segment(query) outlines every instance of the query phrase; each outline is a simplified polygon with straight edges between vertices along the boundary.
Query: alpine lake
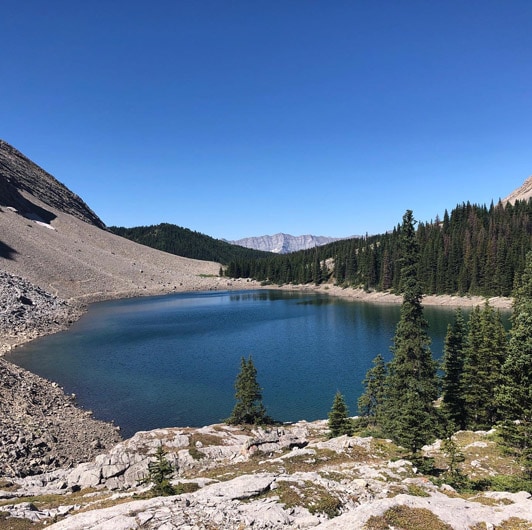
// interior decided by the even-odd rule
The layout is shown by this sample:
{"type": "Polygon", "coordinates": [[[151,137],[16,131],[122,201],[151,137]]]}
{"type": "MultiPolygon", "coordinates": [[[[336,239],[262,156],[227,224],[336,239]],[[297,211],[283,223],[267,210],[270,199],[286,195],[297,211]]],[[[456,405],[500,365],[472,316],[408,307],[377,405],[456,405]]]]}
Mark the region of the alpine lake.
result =
{"type": "MultiPolygon", "coordinates": [[[[276,420],[289,421],[326,419],[337,390],[343,394],[352,416],[357,413],[357,400],[363,390],[362,382],[376,355],[381,353],[387,361],[392,357],[390,349],[400,313],[400,305],[350,301],[322,294],[275,290],[216,291],[119,300],[92,304],[86,314],[66,331],[38,339],[13,351],[8,357],[10,361],[59,384],[67,394],[74,393],[79,405],[94,412],[94,417],[119,424],[123,436],[127,438],[137,431],[168,427],[199,426],[221,422],[230,415],[235,402],[234,385],[242,357],[252,356],[267,413],[276,420]]],[[[441,359],[447,326],[454,320],[454,308],[427,307],[424,311],[432,340],[431,350],[435,358],[441,359]]],[[[506,326],[509,313],[503,315],[506,326]]]]}

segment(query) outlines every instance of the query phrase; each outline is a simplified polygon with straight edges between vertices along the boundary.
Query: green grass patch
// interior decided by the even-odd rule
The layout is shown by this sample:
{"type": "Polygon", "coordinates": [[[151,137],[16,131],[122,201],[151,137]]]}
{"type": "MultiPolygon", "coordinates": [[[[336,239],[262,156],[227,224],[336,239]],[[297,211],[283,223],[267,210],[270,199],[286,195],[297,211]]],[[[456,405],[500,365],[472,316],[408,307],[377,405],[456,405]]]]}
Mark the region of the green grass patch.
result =
{"type": "Polygon", "coordinates": [[[205,433],[201,433],[195,432],[190,436],[189,441],[189,445],[196,446],[198,443],[205,447],[208,446],[216,446],[223,445],[223,439],[216,435],[205,433]]]}
{"type": "Polygon", "coordinates": [[[469,530],[530,530],[530,521],[526,521],[522,519],[512,517],[504,521],[499,525],[494,526],[490,524],[490,526],[484,522],[478,523],[468,529],[469,530]]]}
{"type": "Polygon", "coordinates": [[[9,513],[7,512],[0,511],[0,528],[3,530],[41,530],[47,527],[47,521],[41,521],[37,523],[34,523],[27,519],[9,517],[9,513]]]}
{"type": "Polygon", "coordinates": [[[499,525],[495,527],[495,530],[530,530],[530,522],[519,518],[512,517],[509,519],[504,521],[499,525]]]}
{"type": "Polygon", "coordinates": [[[425,489],[418,485],[414,484],[409,484],[407,488],[407,492],[409,495],[421,497],[430,497],[430,495],[425,489]]]}
{"type": "Polygon", "coordinates": [[[200,487],[197,483],[193,482],[179,482],[178,484],[174,486],[175,494],[178,495],[190,493],[192,493],[200,489],[200,487]]]}
{"type": "Polygon", "coordinates": [[[383,515],[370,517],[363,528],[366,530],[387,530],[394,528],[404,530],[453,530],[451,526],[445,523],[434,514],[427,509],[423,508],[412,508],[405,506],[399,505],[393,507],[386,511],[383,515]]]}
{"type": "Polygon", "coordinates": [[[308,509],[311,514],[324,514],[329,518],[333,518],[340,514],[342,503],[337,497],[328,492],[326,488],[311,481],[298,482],[286,481],[278,481],[275,489],[267,493],[267,496],[275,496],[279,498],[279,502],[285,505],[286,508],[292,508],[298,506],[308,509]]]}
{"type": "Polygon", "coordinates": [[[486,497],[481,495],[479,496],[475,496],[469,497],[469,501],[478,503],[483,505],[490,506],[498,506],[514,504],[511,500],[503,498],[504,499],[498,499],[490,497],[486,497]]]}
{"type": "Polygon", "coordinates": [[[7,491],[14,491],[19,490],[20,486],[7,479],[0,479],[0,490],[7,491]]]}
{"type": "Polygon", "coordinates": [[[207,456],[204,453],[195,446],[191,446],[188,450],[189,453],[192,458],[197,461],[204,459],[207,456]]]}

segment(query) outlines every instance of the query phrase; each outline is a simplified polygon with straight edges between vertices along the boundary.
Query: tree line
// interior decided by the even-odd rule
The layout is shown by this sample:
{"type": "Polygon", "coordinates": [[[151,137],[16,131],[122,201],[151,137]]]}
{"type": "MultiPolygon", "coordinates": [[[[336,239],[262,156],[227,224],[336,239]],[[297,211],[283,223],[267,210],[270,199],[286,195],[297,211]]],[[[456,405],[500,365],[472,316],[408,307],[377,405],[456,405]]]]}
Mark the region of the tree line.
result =
{"type": "Polygon", "coordinates": [[[271,255],[270,253],[246,248],[238,245],[234,245],[222,240],[216,239],[201,233],[169,223],[162,223],[157,225],[141,226],[129,228],[112,226],[109,230],[120,236],[150,247],[180,256],[207,261],[214,261],[223,265],[235,260],[251,260],[264,258],[271,255]]]}
{"type": "MultiPolygon", "coordinates": [[[[517,457],[526,479],[532,479],[532,252],[526,253],[524,271],[517,280],[513,292],[514,300],[509,339],[499,313],[486,302],[484,307],[475,307],[466,323],[460,309],[456,310],[454,323],[449,325],[445,338],[443,363],[439,367],[431,353],[426,321],[423,316],[422,288],[417,276],[420,248],[413,229],[414,221],[409,210],[403,218],[401,247],[402,285],[403,300],[392,348],[393,359],[387,364],[380,354],[375,359],[363,382],[365,390],[358,402],[361,423],[373,427],[416,455],[424,444],[433,442],[437,437],[444,437],[451,444],[451,434],[460,429],[472,430],[489,429],[497,425],[504,448],[517,457]],[[443,376],[437,376],[440,368],[443,376]]],[[[342,428],[344,433],[349,425],[344,423],[342,428]]]]}
{"type": "MultiPolygon", "coordinates": [[[[419,248],[419,260],[416,266],[417,277],[424,294],[448,294],[494,296],[510,296],[515,278],[520,276],[524,269],[526,253],[532,248],[532,200],[486,206],[473,205],[468,202],[457,206],[450,213],[446,210],[443,217],[426,223],[418,223],[415,235],[419,248]]],[[[330,282],[347,287],[359,287],[368,290],[392,290],[398,292],[402,281],[401,248],[402,226],[398,225],[391,231],[385,234],[338,241],[319,247],[286,255],[271,255],[259,258],[239,258],[230,261],[225,270],[226,276],[250,278],[277,284],[320,284],[330,282]]]]}

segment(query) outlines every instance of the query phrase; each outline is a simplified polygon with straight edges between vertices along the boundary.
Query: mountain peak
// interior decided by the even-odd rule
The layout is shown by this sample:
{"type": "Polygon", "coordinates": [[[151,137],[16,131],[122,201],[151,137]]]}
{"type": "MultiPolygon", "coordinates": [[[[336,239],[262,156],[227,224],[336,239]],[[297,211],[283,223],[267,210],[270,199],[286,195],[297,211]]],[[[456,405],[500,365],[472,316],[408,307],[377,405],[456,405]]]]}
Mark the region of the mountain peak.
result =
{"type": "Polygon", "coordinates": [[[105,228],[105,224],[87,205],[81,198],[72,192],[54,177],[32,161],[11,145],[0,139],[0,205],[12,207],[26,217],[48,223],[55,218],[55,214],[47,209],[46,206],[71,215],[100,228],[105,228]]]}

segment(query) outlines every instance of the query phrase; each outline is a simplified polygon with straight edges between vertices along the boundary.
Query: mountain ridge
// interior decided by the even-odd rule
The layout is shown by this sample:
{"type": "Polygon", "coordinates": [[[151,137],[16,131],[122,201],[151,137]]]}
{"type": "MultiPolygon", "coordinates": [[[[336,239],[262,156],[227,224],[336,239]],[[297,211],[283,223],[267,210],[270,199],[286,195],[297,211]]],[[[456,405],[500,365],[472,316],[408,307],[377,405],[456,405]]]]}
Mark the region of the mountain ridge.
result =
{"type": "Polygon", "coordinates": [[[301,250],[305,250],[337,241],[343,239],[351,239],[359,236],[351,236],[342,238],[325,236],[317,236],[308,234],[295,236],[281,232],[273,235],[253,236],[237,240],[229,241],[230,243],[252,249],[281,254],[287,254],[301,250]]]}
{"type": "Polygon", "coordinates": [[[509,203],[514,204],[518,200],[529,200],[532,196],[532,176],[529,176],[524,182],[521,186],[512,192],[504,199],[502,201],[503,204],[509,203]]]}
{"type": "Polygon", "coordinates": [[[196,259],[219,262],[224,265],[235,259],[258,259],[268,256],[267,253],[233,244],[227,241],[213,238],[207,235],[169,223],[161,223],[156,225],[131,227],[130,228],[111,226],[109,230],[118,235],[141,244],[180,256],[196,259]]]}
{"type": "Polygon", "coordinates": [[[48,223],[55,218],[55,214],[43,206],[36,203],[35,199],[47,205],[60,210],[77,218],[100,228],[105,228],[105,224],[84,201],[53,176],[8,143],[0,138],[0,205],[9,206],[17,210],[26,217],[48,223]]]}

